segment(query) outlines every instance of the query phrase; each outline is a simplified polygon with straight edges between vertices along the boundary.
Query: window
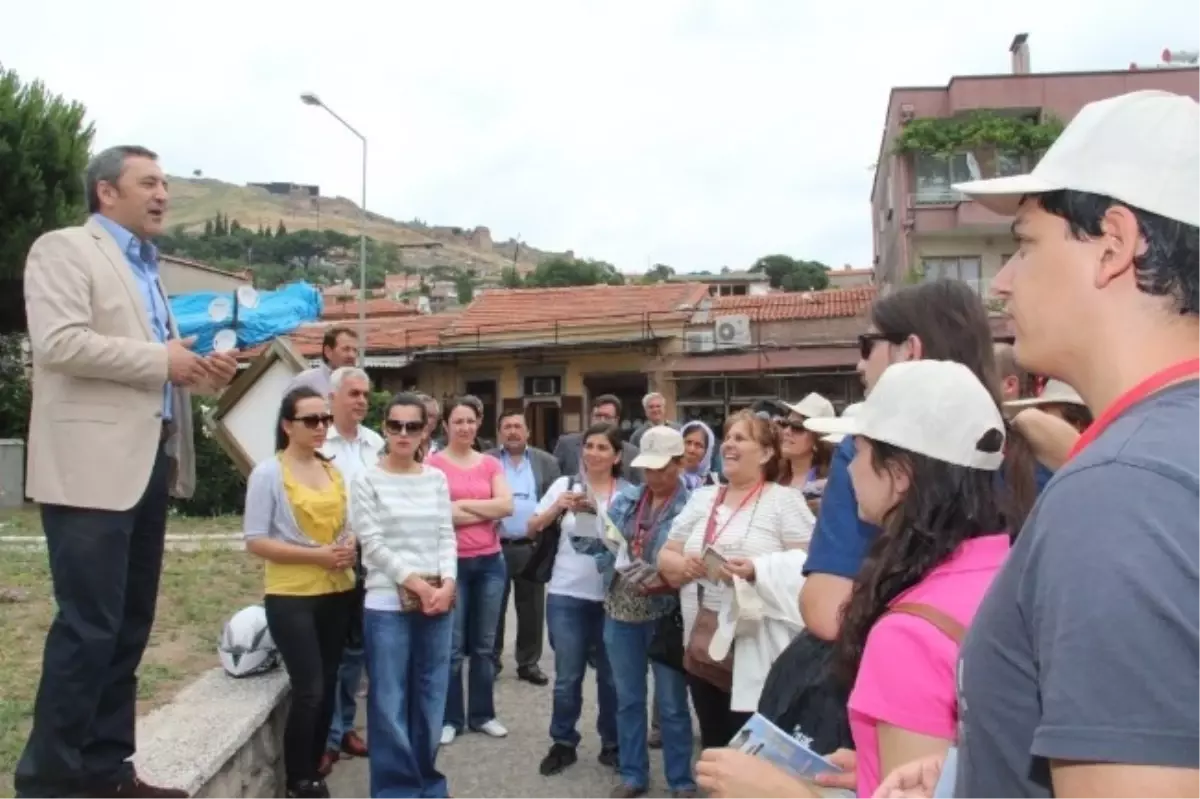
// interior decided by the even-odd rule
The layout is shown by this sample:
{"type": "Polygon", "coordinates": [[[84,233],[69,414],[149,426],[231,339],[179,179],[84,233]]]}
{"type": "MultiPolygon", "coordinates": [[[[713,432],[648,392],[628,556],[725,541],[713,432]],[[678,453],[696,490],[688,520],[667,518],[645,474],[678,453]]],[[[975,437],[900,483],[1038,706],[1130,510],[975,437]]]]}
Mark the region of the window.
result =
{"type": "Polygon", "coordinates": [[[967,283],[978,293],[982,293],[984,289],[981,271],[981,260],[979,256],[966,256],[936,257],[922,258],[923,274],[923,280],[931,281],[943,278],[957,279],[967,283]]]}
{"type": "Polygon", "coordinates": [[[967,153],[957,153],[947,156],[922,153],[917,153],[914,158],[915,186],[914,194],[916,203],[938,203],[955,202],[961,199],[960,195],[951,188],[952,184],[972,180],[979,177],[979,169],[973,156],[967,153]]]}

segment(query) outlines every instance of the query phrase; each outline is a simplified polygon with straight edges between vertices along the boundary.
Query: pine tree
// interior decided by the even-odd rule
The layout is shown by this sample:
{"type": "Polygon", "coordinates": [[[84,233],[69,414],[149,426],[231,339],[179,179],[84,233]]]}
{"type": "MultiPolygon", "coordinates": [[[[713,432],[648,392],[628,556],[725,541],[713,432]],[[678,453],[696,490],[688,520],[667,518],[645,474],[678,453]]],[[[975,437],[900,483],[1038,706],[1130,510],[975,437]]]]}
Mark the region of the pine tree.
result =
{"type": "Polygon", "coordinates": [[[280,219],[277,229],[275,234],[277,238],[286,237],[288,233],[287,229],[282,219],[280,219]]]}

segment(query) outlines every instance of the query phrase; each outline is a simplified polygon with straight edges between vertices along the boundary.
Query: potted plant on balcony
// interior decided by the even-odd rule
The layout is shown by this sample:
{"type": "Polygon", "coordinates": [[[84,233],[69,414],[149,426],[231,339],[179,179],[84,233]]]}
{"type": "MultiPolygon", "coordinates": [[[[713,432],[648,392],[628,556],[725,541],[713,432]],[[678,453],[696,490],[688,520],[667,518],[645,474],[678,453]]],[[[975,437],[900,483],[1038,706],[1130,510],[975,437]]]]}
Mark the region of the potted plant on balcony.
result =
{"type": "Polygon", "coordinates": [[[988,178],[1022,171],[1030,166],[1024,159],[1036,160],[1062,132],[1064,126],[1061,120],[1051,115],[1044,115],[1039,118],[1006,114],[988,110],[978,110],[952,117],[915,119],[906,124],[893,143],[892,152],[896,154],[924,154],[948,157],[960,153],[967,153],[974,158],[979,174],[971,177],[988,178]]]}

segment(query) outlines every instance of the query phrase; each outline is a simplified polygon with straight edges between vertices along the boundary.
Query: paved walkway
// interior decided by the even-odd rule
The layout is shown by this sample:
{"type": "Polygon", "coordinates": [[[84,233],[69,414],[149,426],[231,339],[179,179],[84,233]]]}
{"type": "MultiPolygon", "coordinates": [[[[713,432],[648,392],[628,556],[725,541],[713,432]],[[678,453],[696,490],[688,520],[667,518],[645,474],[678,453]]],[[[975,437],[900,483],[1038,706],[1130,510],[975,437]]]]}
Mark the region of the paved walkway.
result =
{"type": "MultiPolygon", "coordinates": [[[[601,746],[595,732],[596,702],[595,684],[591,669],[584,687],[584,707],[579,726],[583,739],[578,751],[579,762],[558,775],[547,778],[539,774],[538,765],[550,746],[548,735],[553,686],[553,653],[546,642],[541,667],[552,680],[546,687],[537,687],[517,679],[512,658],[516,622],[511,608],[506,628],[510,636],[505,648],[504,669],[496,685],[495,701],[499,720],[509,729],[509,736],[503,739],[493,739],[479,733],[468,733],[440,751],[437,766],[448,777],[451,796],[457,797],[608,797],[619,781],[616,770],[599,765],[596,759],[601,746]]],[[[369,781],[366,760],[349,760],[338,763],[328,781],[333,797],[369,797],[369,781]]],[[[667,796],[660,751],[651,750],[651,796],[667,796]]],[[[365,728],[364,707],[360,700],[360,730],[365,728]]]]}

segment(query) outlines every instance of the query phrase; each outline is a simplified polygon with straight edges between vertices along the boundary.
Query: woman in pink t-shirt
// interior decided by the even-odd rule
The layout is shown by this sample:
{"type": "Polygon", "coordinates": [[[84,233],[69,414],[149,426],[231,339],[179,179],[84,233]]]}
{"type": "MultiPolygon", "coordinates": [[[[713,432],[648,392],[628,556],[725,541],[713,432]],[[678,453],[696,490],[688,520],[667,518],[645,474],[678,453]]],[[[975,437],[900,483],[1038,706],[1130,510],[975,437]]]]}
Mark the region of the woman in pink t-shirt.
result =
{"type": "MultiPolygon", "coordinates": [[[[944,753],[957,738],[956,665],[960,640],[1008,552],[1010,545],[996,472],[1002,463],[1005,424],[993,395],[968,368],[956,362],[925,360],[893,364],[883,373],[856,417],[807,420],[806,424],[816,432],[854,435],[856,453],[849,469],[862,519],[881,528],[845,607],[840,636],[835,644],[833,668],[852,688],[848,706],[855,753],[839,751],[833,760],[853,773],[858,796],[873,796],[883,777],[897,767],[926,756],[944,753]]],[[[720,796],[817,796],[816,788],[768,766],[736,756],[706,753],[698,769],[701,787],[720,796]]]]}
{"type": "Polygon", "coordinates": [[[499,460],[473,450],[481,417],[478,401],[471,396],[454,400],[446,409],[447,447],[429,456],[427,463],[445,473],[449,487],[458,549],[458,565],[450,679],[440,743],[448,745],[468,726],[493,737],[506,737],[507,729],[495,718],[494,697],[495,663],[492,656],[507,578],[507,570],[496,529],[497,521],[512,513],[512,495],[499,460]],[[464,701],[462,674],[463,659],[469,657],[468,690],[464,701]]]}

